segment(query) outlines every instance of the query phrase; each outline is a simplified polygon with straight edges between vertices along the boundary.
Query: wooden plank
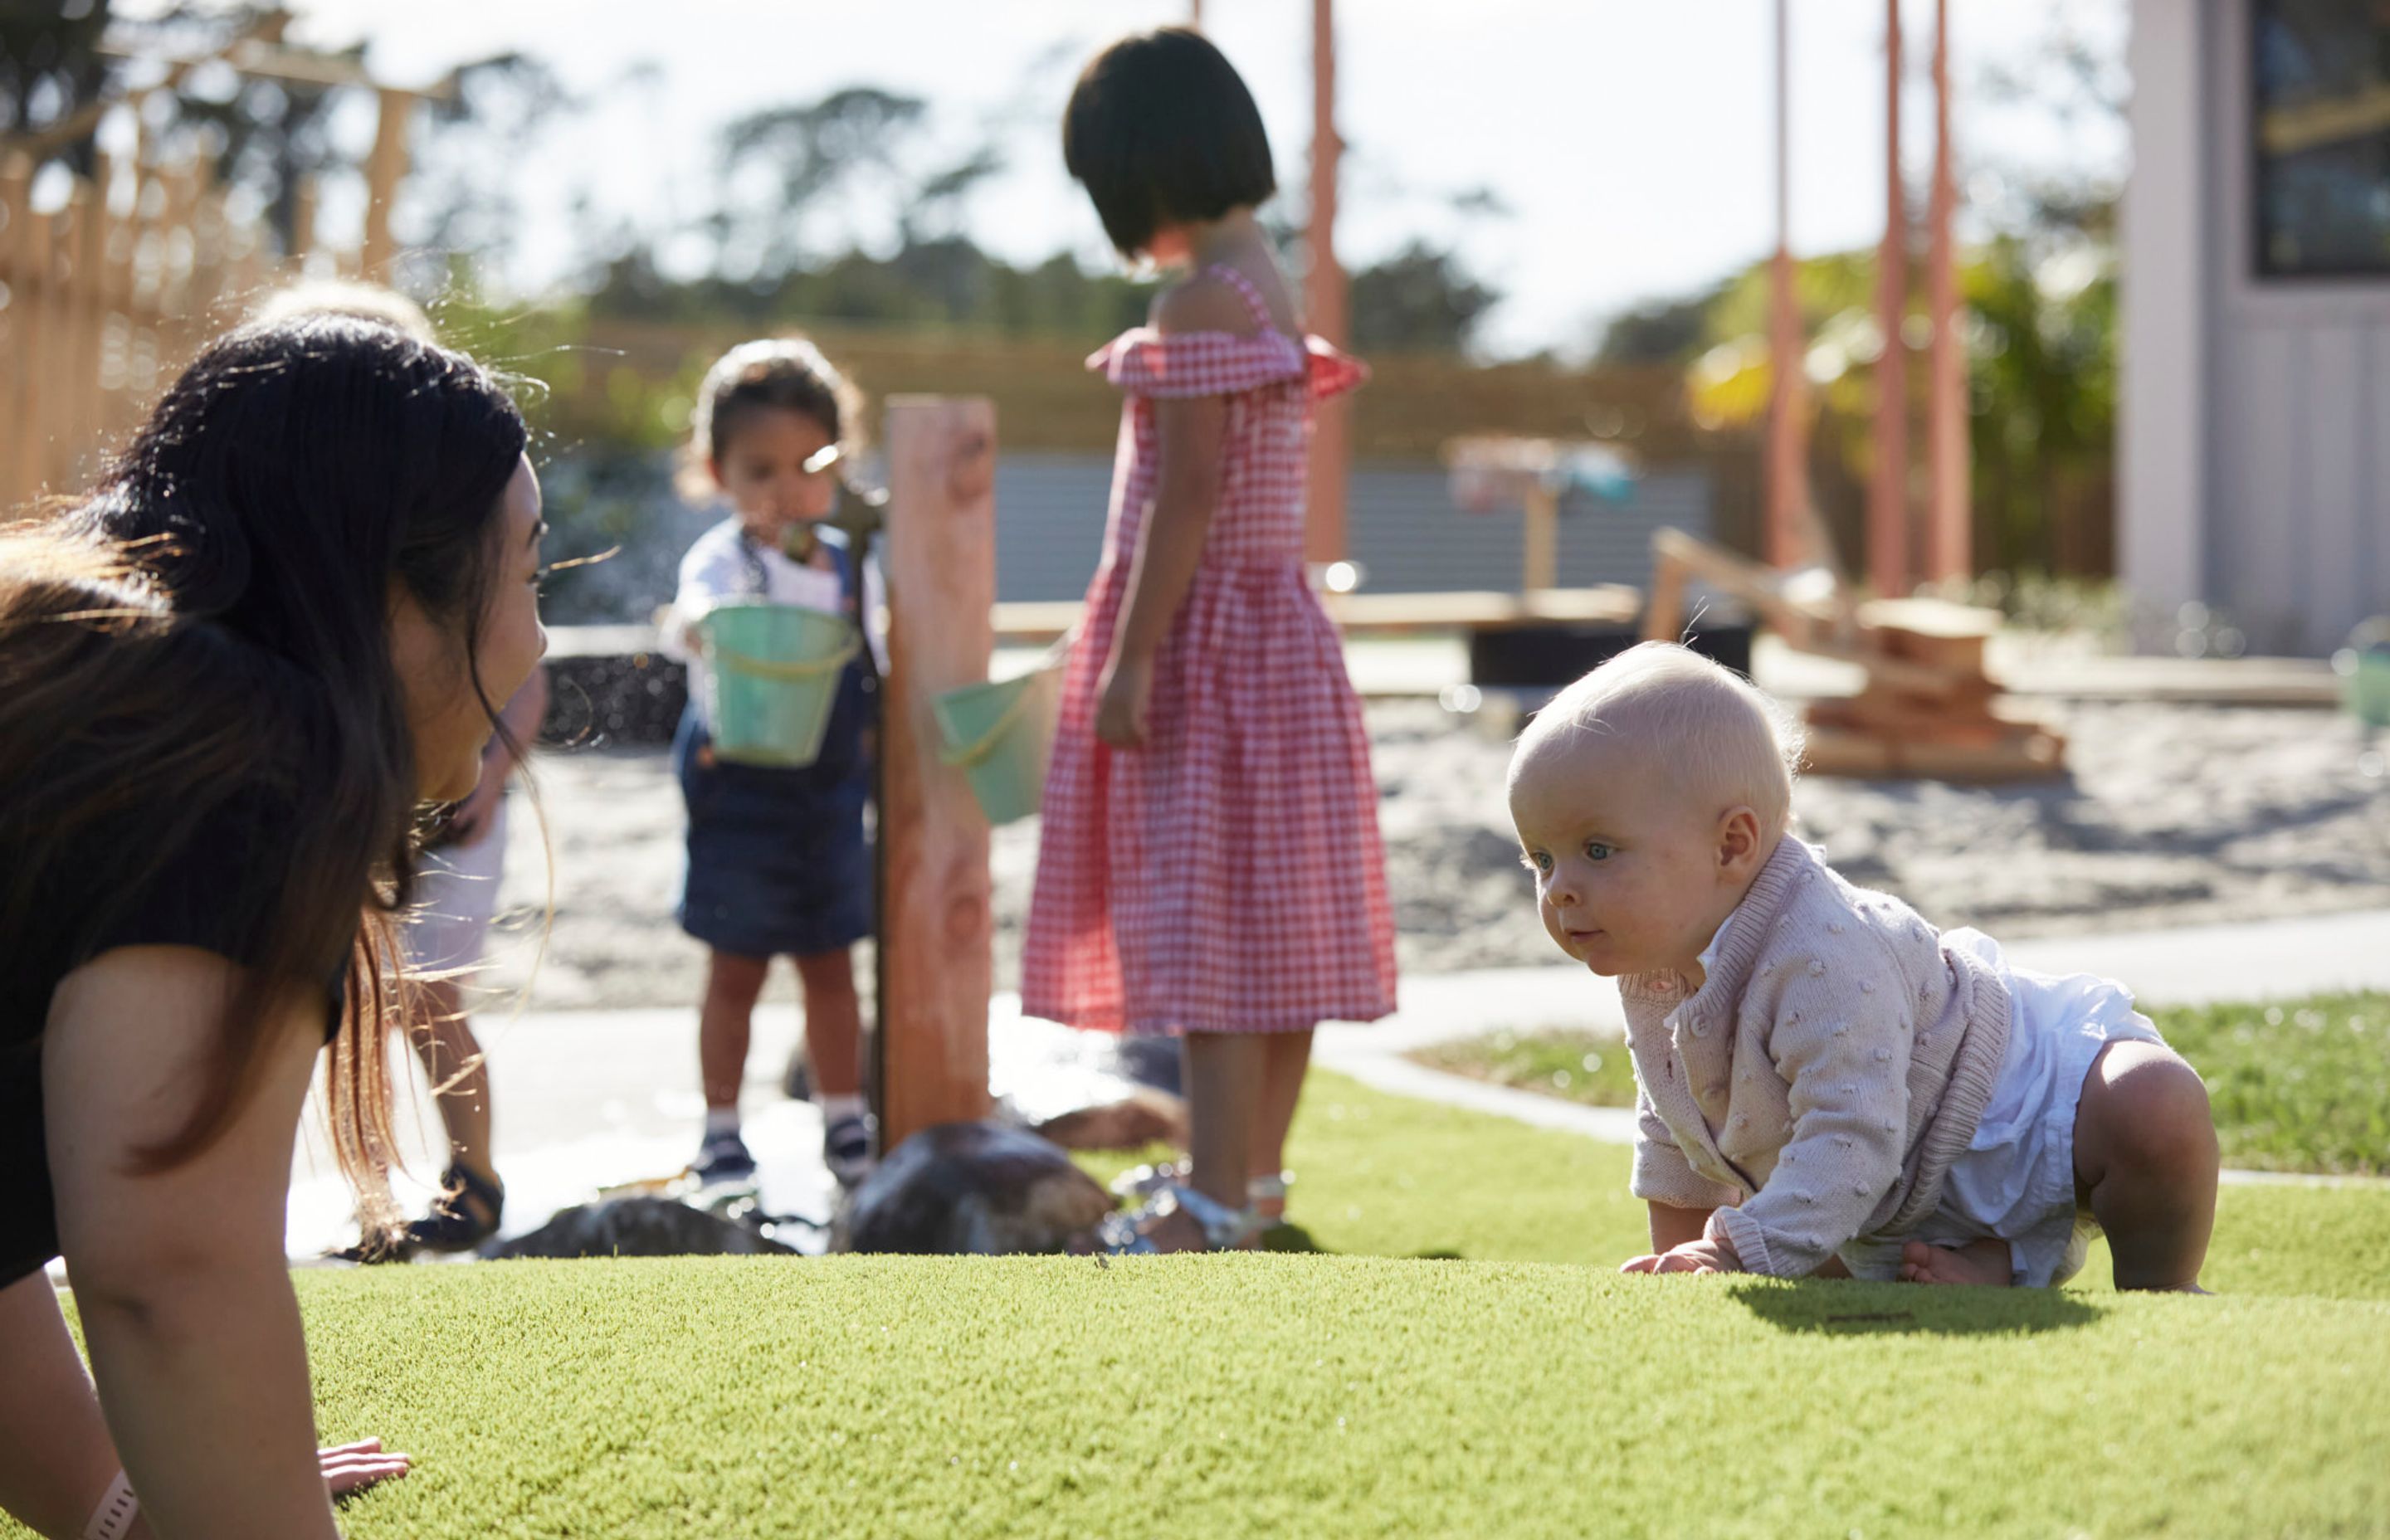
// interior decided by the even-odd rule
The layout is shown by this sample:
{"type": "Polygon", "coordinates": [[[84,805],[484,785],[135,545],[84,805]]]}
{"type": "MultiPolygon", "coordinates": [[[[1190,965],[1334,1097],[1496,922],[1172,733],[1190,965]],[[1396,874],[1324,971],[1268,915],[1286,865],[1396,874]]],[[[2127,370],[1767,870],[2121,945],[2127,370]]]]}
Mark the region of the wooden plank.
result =
{"type": "Polygon", "coordinates": [[[993,975],[990,832],[960,771],[944,764],[931,701],[941,691],[985,679],[993,646],[996,416],[986,399],[896,396],[887,402],[886,423],[891,495],[884,545],[890,616],[889,671],[882,703],[881,903],[880,1110],[883,1149],[929,1125],[982,1118],[988,1112],[986,1026],[993,975]]]}

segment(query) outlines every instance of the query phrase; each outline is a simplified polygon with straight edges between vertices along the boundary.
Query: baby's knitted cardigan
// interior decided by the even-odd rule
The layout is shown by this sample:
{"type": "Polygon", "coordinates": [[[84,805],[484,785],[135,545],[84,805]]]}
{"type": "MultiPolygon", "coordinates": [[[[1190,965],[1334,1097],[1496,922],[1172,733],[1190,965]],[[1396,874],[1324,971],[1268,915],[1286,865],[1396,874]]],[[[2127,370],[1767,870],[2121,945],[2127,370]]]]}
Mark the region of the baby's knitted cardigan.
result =
{"type": "Polygon", "coordinates": [[[1938,932],[1895,898],[1851,887],[1826,866],[1819,852],[1786,836],[1738,906],[1698,992],[1673,970],[1621,978],[1639,1111],[1631,1192],[1670,1206],[1715,1209],[1706,1234],[1731,1246],[1747,1272],[1805,1277],[1849,1239],[1905,1235],[1934,1209],[1950,1162],[1968,1147],[2000,1070],[2010,1026],[2010,996],[1998,974],[1969,953],[1943,946],[1938,932]]]}

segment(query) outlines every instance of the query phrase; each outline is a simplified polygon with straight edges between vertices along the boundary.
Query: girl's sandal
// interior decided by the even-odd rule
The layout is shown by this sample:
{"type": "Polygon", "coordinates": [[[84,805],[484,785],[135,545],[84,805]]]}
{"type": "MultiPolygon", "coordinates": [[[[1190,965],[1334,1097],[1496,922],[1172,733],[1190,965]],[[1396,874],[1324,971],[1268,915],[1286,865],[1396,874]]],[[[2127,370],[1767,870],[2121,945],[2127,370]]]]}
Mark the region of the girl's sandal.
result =
{"type": "Polygon", "coordinates": [[[1108,1188],[1114,1196],[1142,1203],[1148,1202],[1167,1186],[1188,1181],[1191,1170],[1186,1161],[1164,1161],[1154,1164],[1141,1164],[1128,1169],[1113,1179],[1108,1188]]]}
{"type": "Polygon", "coordinates": [[[1109,1215],[1101,1232],[1105,1249],[1112,1254],[1136,1255],[1158,1253],[1149,1231],[1149,1226],[1182,1212],[1196,1223],[1204,1239],[1202,1250],[1216,1251],[1247,1249],[1261,1228],[1251,1208],[1233,1211],[1195,1188],[1175,1182],[1163,1186],[1145,1207],[1134,1213],[1109,1215]]]}
{"type": "Polygon", "coordinates": [[[1248,1211],[1255,1216],[1260,1229],[1273,1228],[1284,1224],[1288,1191],[1294,1179],[1292,1173],[1281,1171],[1276,1174],[1253,1178],[1247,1187],[1248,1211]]]}

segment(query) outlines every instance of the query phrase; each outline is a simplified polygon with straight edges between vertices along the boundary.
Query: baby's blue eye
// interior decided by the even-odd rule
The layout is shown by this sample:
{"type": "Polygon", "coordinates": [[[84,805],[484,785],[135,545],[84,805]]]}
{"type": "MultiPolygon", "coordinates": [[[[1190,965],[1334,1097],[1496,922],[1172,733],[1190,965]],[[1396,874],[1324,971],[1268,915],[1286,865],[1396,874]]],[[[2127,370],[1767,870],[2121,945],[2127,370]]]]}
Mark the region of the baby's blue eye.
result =
{"type": "Polygon", "coordinates": [[[1595,841],[1587,842],[1586,853],[1588,859],[1597,862],[1605,861],[1613,853],[1613,848],[1603,841],[1595,841]]]}
{"type": "Polygon", "coordinates": [[[1537,851],[1527,853],[1523,856],[1523,864],[1539,874],[1548,873],[1551,866],[1551,857],[1544,852],[1537,851]]]}

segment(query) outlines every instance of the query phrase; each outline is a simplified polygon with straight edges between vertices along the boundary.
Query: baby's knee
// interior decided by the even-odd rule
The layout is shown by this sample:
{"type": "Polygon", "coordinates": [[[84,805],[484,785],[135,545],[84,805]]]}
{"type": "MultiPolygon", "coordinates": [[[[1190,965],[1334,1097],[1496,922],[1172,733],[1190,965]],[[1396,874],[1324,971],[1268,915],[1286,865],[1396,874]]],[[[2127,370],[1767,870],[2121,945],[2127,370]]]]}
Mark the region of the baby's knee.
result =
{"type": "Polygon", "coordinates": [[[2157,1044],[2121,1041],[2103,1049],[2088,1080],[2077,1122],[2077,1150],[2090,1154],[2099,1170],[2119,1168],[2212,1177],[2218,1162],[2218,1150],[2207,1090],[2198,1073],[2176,1053],[2157,1044]]]}

